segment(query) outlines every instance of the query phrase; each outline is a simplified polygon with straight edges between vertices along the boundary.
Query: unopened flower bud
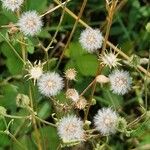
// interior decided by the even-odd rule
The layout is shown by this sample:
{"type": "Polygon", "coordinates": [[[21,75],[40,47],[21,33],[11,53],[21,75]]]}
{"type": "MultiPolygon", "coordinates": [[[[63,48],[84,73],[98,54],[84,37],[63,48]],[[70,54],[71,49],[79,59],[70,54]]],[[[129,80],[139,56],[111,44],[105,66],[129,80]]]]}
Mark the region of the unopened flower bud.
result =
{"type": "Polygon", "coordinates": [[[96,104],[96,101],[93,97],[92,102],[91,104],[94,105],[96,104]]]}
{"type": "Polygon", "coordinates": [[[73,68],[69,68],[71,69],[67,69],[65,72],[65,77],[69,80],[75,80],[76,75],[77,73],[75,69],[73,68]]]}
{"type": "Polygon", "coordinates": [[[84,129],[89,129],[90,125],[91,125],[91,121],[87,120],[86,120],[84,124],[84,129]]]}
{"type": "Polygon", "coordinates": [[[79,96],[78,92],[74,89],[68,89],[66,93],[66,97],[69,99],[70,99],[74,102],[78,101],[79,97],[79,96]]]}
{"type": "Polygon", "coordinates": [[[117,121],[117,125],[115,126],[117,126],[117,130],[120,132],[126,132],[127,125],[127,121],[124,119],[125,118],[119,117],[117,121]]]}
{"type": "Polygon", "coordinates": [[[108,83],[109,82],[109,78],[103,75],[98,75],[96,78],[96,82],[101,83],[101,84],[104,83],[108,83]]]}
{"type": "Polygon", "coordinates": [[[0,106],[0,117],[4,116],[6,113],[6,109],[2,106],[0,106]]]}
{"type": "Polygon", "coordinates": [[[30,102],[30,100],[28,96],[23,94],[18,94],[16,98],[16,105],[19,107],[25,108],[25,107],[29,106],[30,102]]]}

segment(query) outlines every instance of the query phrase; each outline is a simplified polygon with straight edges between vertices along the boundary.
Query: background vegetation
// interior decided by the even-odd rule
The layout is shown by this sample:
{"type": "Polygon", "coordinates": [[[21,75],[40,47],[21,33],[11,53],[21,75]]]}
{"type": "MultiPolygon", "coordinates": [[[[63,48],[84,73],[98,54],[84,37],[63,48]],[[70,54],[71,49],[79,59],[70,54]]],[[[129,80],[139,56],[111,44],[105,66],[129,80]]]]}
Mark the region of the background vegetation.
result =
{"type": "MultiPolygon", "coordinates": [[[[88,119],[91,120],[99,108],[106,106],[111,106],[116,110],[130,122],[142,115],[144,111],[149,109],[150,87],[150,78],[143,73],[136,69],[140,58],[149,58],[150,30],[148,26],[146,26],[150,18],[150,5],[148,0],[122,0],[120,5],[115,13],[109,36],[109,40],[126,54],[130,57],[130,65],[126,65],[123,57],[119,55],[119,58],[122,59],[123,65],[122,67],[130,72],[134,80],[133,83],[132,91],[124,96],[119,96],[112,93],[107,86],[102,87],[98,84],[93,98],[96,100],[96,104],[91,107],[88,119]]],[[[85,28],[79,22],[72,38],[67,47],[65,46],[75,22],[75,19],[61,8],[50,13],[43,17],[44,26],[40,34],[36,37],[27,37],[25,41],[27,44],[26,49],[28,58],[32,63],[36,60],[47,61],[47,55],[42,46],[47,46],[52,39],[57,29],[58,33],[48,53],[48,70],[57,70],[63,77],[63,73],[67,68],[74,67],[77,71],[77,81],[72,83],[72,86],[76,88],[80,93],[85,89],[94,78],[99,64],[96,54],[87,54],[81,47],[78,41],[80,33],[85,28]],[[66,48],[62,61],[58,65],[63,49],[66,48]],[[60,18],[62,18],[62,22],[60,22],[60,18]]],[[[11,46],[21,55],[20,33],[11,34],[8,32],[8,28],[3,27],[11,22],[15,23],[18,19],[16,14],[2,8],[0,3],[0,73],[0,105],[7,109],[7,114],[24,116],[28,114],[27,110],[16,107],[16,97],[18,93],[23,93],[33,99],[34,107],[34,111],[36,111],[39,117],[50,122],[54,121],[51,114],[55,112],[52,102],[46,98],[40,95],[40,94],[35,86],[30,87],[29,85],[31,81],[24,78],[25,72],[24,65],[16,55],[12,49],[11,46]]],[[[56,129],[43,123],[37,121],[35,127],[30,120],[18,119],[11,120],[11,118],[6,118],[7,124],[11,121],[9,130],[13,136],[28,150],[37,150],[37,134],[39,134],[43,150],[56,150],[60,142],[60,141],[57,135],[56,129]]],[[[150,149],[150,123],[148,113],[147,114],[148,119],[142,119],[132,127],[132,131],[130,135],[117,134],[110,137],[108,145],[103,149],[124,150],[128,149],[141,150],[150,149]]],[[[105,35],[107,23],[107,13],[105,0],[88,0],[81,18],[90,26],[94,28],[100,28],[104,35],[105,35]]],[[[42,15],[47,10],[57,5],[53,0],[26,0],[21,12],[29,10],[36,10],[42,15]]],[[[0,136],[0,150],[18,150],[22,149],[18,143],[10,136],[2,133],[0,136]]],[[[81,7],[82,1],[78,0],[73,0],[66,5],[73,13],[77,15],[81,7]]],[[[96,144],[100,141],[92,141],[86,143],[82,149],[91,149],[92,143],[96,148],[96,144]]],[[[66,99],[62,91],[57,97],[61,103],[65,103],[66,99]]],[[[5,125],[2,118],[0,120],[0,130],[5,131],[5,125]]],[[[104,75],[109,75],[110,71],[107,67],[103,70],[104,75]]],[[[92,90],[88,90],[85,95],[87,100],[92,90]]],[[[59,116],[61,117],[65,112],[60,108],[59,116]]],[[[83,111],[78,112],[82,118],[83,116],[83,111]]],[[[102,137],[101,142],[106,141],[102,137]]],[[[144,65],[145,69],[147,69],[147,65],[144,65]]]]}

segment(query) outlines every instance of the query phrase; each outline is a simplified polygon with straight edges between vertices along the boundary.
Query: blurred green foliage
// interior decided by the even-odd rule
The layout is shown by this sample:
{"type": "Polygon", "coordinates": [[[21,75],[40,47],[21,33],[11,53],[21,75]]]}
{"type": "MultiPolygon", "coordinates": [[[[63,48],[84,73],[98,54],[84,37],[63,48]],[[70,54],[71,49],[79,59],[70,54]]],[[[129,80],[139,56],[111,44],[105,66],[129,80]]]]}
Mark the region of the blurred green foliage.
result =
{"type": "MultiPolygon", "coordinates": [[[[150,38],[149,25],[148,23],[150,15],[150,5],[148,1],[132,0],[127,0],[124,6],[116,14],[111,29],[109,40],[111,41],[129,55],[135,54],[141,57],[149,57],[149,45],[150,38]]],[[[0,28],[0,33],[7,38],[8,42],[1,36],[0,37],[0,105],[5,107],[9,114],[26,115],[26,111],[17,108],[16,103],[16,94],[21,93],[29,95],[29,81],[23,77],[26,73],[24,69],[23,64],[8,44],[9,41],[21,56],[21,48],[18,40],[22,34],[17,33],[10,35],[5,28],[0,28]]],[[[98,65],[98,59],[96,55],[92,54],[88,54],[83,50],[78,41],[79,35],[83,28],[80,24],[79,24],[71,42],[66,50],[64,58],[58,70],[59,72],[63,72],[68,68],[72,67],[76,69],[78,73],[77,80],[74,84],[77,89],[81,92],[94,78],[98,65]]],[[[124,112],[123,116],[127,118],[127,120],[131,120],[139,115],[139,92],[133,92],[123,97],[122,96],[118,96],[112,93],[107,86],[105,87],[98,85],[96,89],[95,98],[97,102],[96,106],[92,106],[89,120],[94,116],[98,108],[105,106],[111,106],[116,109],[124,112]]],[[[131,135],[131,137],[126,137],[122,135],[118,135],[110,139],[111,150],[123,150],[136,148],[134,150],[146,150],[145,145],[150,145],[150,123],[148,119],[147,121],[141,124],[131,135]]],[[[103,33],[107,29],[103,26],[107,15],[105,8],[105,1],[93,0],[89,0],[83,15],[82,19],[94,28],[101,28],[103,33]]],[[[10,130],[15,133],[19,128],[23,126],[23,131],[22,128],[17,136],[17,139],[29,150],[37,150],[37,144],[35,138],[35,134],[30,123],[15,120],[10,130]]],[[[51,40],[57,27],[62,12],[61,8],[43,18],[44,26],[38,37],[45,46],[51,40]]],[[[42,124],[42,126],[38,129],[40,132],[44,150],[55,150],[60,142],[55,129],[42,124]]],[[[50,120],[49,116],[54,112],[53,108],[47,99],[40,95],[36,88],[33,91],[33,100],[36,105],[35,107],[39,116],[43,119],[50,120]]],[[[39,59],[45,61],[46,59],[45,52],[39,47],[37,38],[26,37],[28,55],[31,62],[39,59]]],[[[49,7],[53,7],[53,0],[27,0],[22,7],[22,11],[33,10],[37,10],[40,14],[45,12],[49,7]]],[[[55,48],[57,46],[57,42],[61,41],[65,44],[65,42],[68,37],[68,33],[70,32],[75,21],[72,17],[65,13],[65,16],[56,39],[58,41],[51,45],[55,48]]],[[[11,22],[17,22],[17,16],[13,13],[4,9],[0,5],[0,26],[7,25],[11,22]]],[[[20,147],[15,143],[6,135],[1,135],[0,140],[0,150],[20,150],[20,147]]],[[[54,57],[49,59],[49,70],[52,70],[56,67],[57,61],[62,50],[62,48],[60,47],[55,50],[54,57]]],[[[71,1],[67,6],[76,14],[78,14],[81,4],[81,0],[71,1]]],[[[143,92],[140,97],[144,104],[144,92],[142,89],[143,85],[138,81],[139,75],[133,72],[137,71],[130,68],[132,76],[136,77],[135,82],[141,86],[139,90],[143,92]]],[[[1,117],[0,122],[0,130],[5,130],[5,127],[1,117]]],[[[111,72],[106,69],[103,72],[107,75],[111,72]]],[[[49,56],[53,50],[54,49],[50,49],[49,56]]],[[[150,95],[150,91],[147,96],[149,99],[150,95]]],[[[90,94],[89,90],[86,95],[90,94]]],[[[61,94],[59,98],[61,102],[61,94]]],[[[7,122],[11,121],[7,118],[7,122]]],[[[123,68],[127,68],[124,65],[123,68]]]]}

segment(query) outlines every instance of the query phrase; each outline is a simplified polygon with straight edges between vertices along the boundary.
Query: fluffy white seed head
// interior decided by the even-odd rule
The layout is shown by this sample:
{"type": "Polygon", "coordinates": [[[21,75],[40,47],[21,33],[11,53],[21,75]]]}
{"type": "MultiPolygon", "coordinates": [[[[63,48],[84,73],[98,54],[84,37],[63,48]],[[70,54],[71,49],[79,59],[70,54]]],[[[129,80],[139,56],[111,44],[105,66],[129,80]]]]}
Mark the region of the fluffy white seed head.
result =
{"type": "Polygon", "coordinates": [[[111,51],[109,52],[105,51],[101,56],[100,54],[100,58],[101,64],[108,66],[111,70],[112,67],[117,67],[118,65],[122,65],[118,62],[121,60],[117,58],[118,54],[116,54],[111,51]]]}
{"type": "Polygon", "coordinates": [[[70,99],[74,102],[76,102],[79,98],[79,92],[78,94],[77,90],[73,89],[68,89],[66,93],[66,97],[69,99],[70,99]]]}
{"type": "Polygon", "coordinates": [[[91,53],[95,52],[97,49],[101,48],[102,44],[102,35],[100,31],[101,30],[96,29],[86,28],[81,34],[79,40],[80,43],[83,48],[84,49],[88,52],[91,53]]]}
{"type": "Polygon", "coordinates": [[[18,22],[18,27],[19,25],[20,31],[21,31],[27,36],[32,36],[40,32],[42,27],[42,22],[40,16],[39,17],[36,11],[27,11],[29,12],[25,12],[24,15],[23,13],[18,22]]]}
{"type": "Polygon", "coordinates": [[[94,119],[94,123],[97,130],[103,135],[108,135],[112,134],[116,132],[116,127],[118,116],[111,108],[103,108],[102,110],[101,108],[95,116],[94,119]]]}
{"type": "Polygon", "coordinates": [[[20,7],[24,1],[24,0],[0,0],[1,1],[2,1],[2,6],[7,9],[13,11],[14,11],[20,8],[20,7]]]}
{"type": "Polygon", "coordinates": [[[69,68],[71,69],[67,69],[65,72],[65,77],[69,80],[75,80],[75,78],[77,74],[76,70],[73,68],[69,68]]]}
{"type": "Polygon", "coordinates": [[[77,117],[72,115],[68,115],[68,116],[62,118],[59,123],[58,126],[58,133],[59,137],[64,141],[62,142],[67,142],[74,141],[83,140],[84,136],[83,123],[80,119],[80,118],[77,117]]]}
{"type": "Polygon", "coordinates": [[[114,70],[116,71],[113,71],[113,73],[109,75],[110,82],[111,86],[111,90],[114,91],[112,92],[120,95],[124,95],[125,94],[130,90],[132,81],[130,76],[128,72],[126,71],[120,70],[122,71],[118,70],[114,70]]]}
{"type": "Polygon", "coordinates": [[[57,95],[62,89],[64,85],[62,77],[59,77],[61,76],[57,73],[53,72],[48,72],[50,73],[46,73],[41,76],[38,80],[38,88],[41,93],[42,94],[48,97],[57,95]]]}

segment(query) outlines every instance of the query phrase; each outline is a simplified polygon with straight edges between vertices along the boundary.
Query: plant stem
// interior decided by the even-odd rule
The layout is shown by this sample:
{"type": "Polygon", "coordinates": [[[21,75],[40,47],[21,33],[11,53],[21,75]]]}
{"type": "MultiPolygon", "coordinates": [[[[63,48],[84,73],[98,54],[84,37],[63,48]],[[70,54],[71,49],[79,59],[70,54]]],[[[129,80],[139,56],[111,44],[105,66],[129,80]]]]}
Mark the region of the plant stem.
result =
{"type": "Polygon", "coordinates": [[[4,36],[0,31],[0,34],[2,37],[7,43],[16,55],[23,63],[25,66],[26,62],[25,63],[24,59],[22,59],[20,55],[19,55],[15,49],[8,40],[8,39],[4,37],[4,36]]]}
{"type": "Polygon", "coordinates": [[[48,14],[56,10],[61,7],[63,7],[63,5],[64,5],[70,1],[72,0],[66,0],[66,1],[51,9],[45,12],[44,14],[40,15],[40,17],[43,17],[48,14]]]}
{"type": "MultiPolygon", "coordinates": [[[[65,51],[67,48],[72,38],[75,31],[80,18],[81,18],[82,15],[86,5],[87,1],[88,0],[84,0],[81,7],[80,11],[78,15],[78,17],[77,17],[72,30],[66,44],[62,53],[57,64],[56,69],[58,68],[60,64],[62,59],[63,59],[65,52],[65,51]]],[[[65,8],[64,9],[65,11],[65,8]]]]}
{"type": "MultiPolygon", "coordinates": [[[[34,112],[34,111],[32,113],[32,121],[35,132],[37,142],[38,148],[38,150],[42,150],[42,147],[40,138],[40,134],[38,130],[35,117],[34,112]]],[[[33,109],[34,110],[33,105],[32,92],[31,84],[33,83],[30,83],[29,96],[31,101],[31,105],[32,111],[33,109]]]]}
{"type": "MultiPolygon", "coordinates": [[[[128,56],[118,48],[110,42],[108,41],[107,40],[106,44],[111,47],[114,51],[118,52],[122,57],[129,61],[130,57],[128,56]]],[[[150,72],[143,68],[142,66],[138,65],[137,64],[137,68],[142,72],[149,77],[150,77],[150,72]]],[[[74,13],[67,8],[64,8],[67,13],[71,16],[76,19],[78,18],[74,13]]],[[[87,28],[92,28],[87,24],[83,21],[84,20],[79,19],[79,23],[83,25],[83,26],[87,28]]],[[[61,3],[57,0],[54,0],[54,3],[55,1],[58,5],[59,4],[61,3]]],[[[104,41],[104,38],[103,39],[104,41]]]]}

